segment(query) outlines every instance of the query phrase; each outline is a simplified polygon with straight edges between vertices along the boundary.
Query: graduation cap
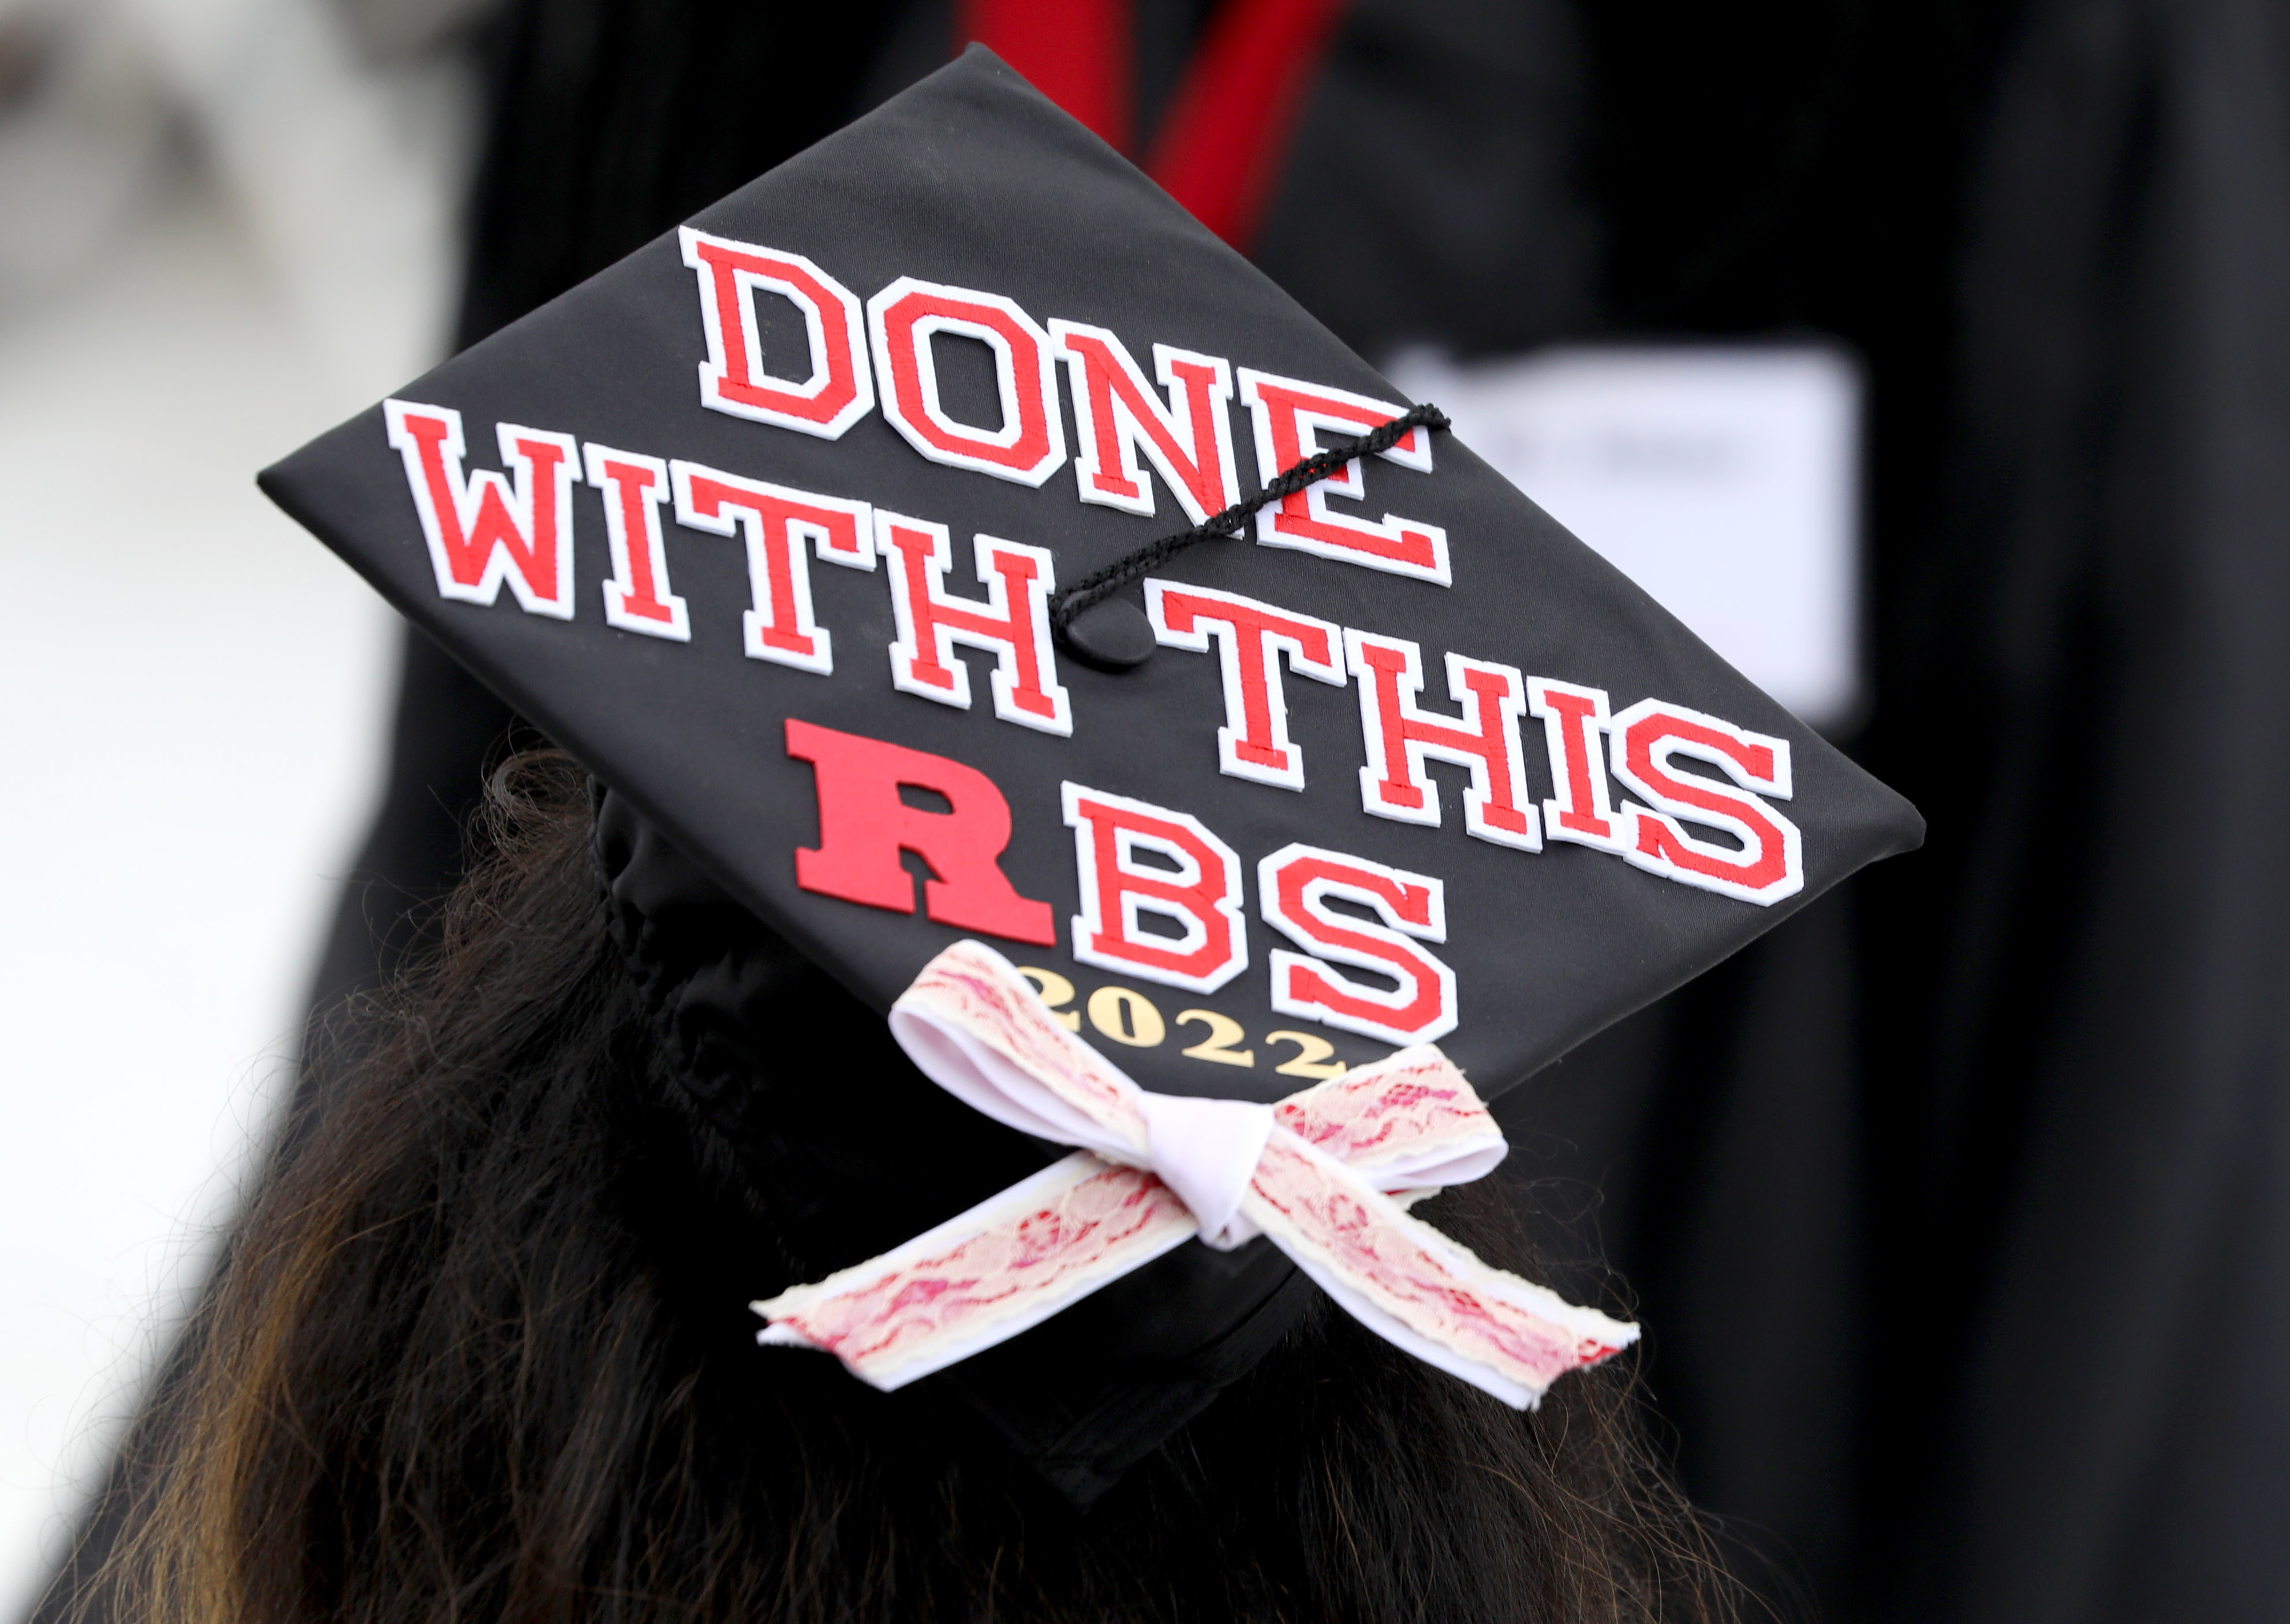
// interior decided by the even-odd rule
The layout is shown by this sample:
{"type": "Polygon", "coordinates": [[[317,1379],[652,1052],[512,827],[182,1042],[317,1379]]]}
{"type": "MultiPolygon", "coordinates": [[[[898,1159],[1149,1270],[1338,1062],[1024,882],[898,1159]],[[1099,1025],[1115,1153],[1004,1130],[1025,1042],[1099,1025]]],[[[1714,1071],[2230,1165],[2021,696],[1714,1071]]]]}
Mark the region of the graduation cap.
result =
{"type": "Polygon", "coordinates": [[[1502,1148],[1481,1102],[1727,955],[1862,865],[1920,839],[1915,812],[1781,708],[1411,403],[1125,161],[981,49],[268,470],[263,488],[596,776],[601,876],[690,1090],[771,1193],[795,1271],[768,1304],[770,1339],[831,1348],[877,1386],[952,1386],[1053,1482],[1085,1500],[1261,1356],[1322,1290],[1388,1337],[1517,1404],[1631,1331],[1488,1268],[1400,1211],[1407,1192],[1478,1175],[1502,1148]]]}

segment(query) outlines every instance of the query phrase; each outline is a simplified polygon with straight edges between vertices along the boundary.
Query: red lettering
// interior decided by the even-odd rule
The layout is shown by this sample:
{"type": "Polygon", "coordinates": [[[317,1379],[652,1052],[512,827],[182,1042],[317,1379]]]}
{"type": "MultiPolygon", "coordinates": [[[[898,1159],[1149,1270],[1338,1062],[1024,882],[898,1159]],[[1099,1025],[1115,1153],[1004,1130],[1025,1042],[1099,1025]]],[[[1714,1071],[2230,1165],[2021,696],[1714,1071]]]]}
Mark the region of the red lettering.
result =
{"type": "Polygon", "coordinates": [[[1446,654],[1449,695],[1465,708],[1461,718],[1446,718],[1423,712],[1414,701],[1422,684],[1421,652],[1416,643],[1347,629],[1345,636],[1350,668],[1358,679],[1365,756],[1360,777],[1364,809],[1373,815],[1436,827],[1440,821],[1438,790],[1425,771],[1425,760],[1434,757],[1468,766],[1471,780],[1463,800],[1467,829],[1475,837],[1528,851],[1541,850],[1540,821],[1526,792],[1520,740],[1520,717],[1524,709],[1523,680],[1516,668],[1446,654]]]}
{"type": "Polygon", "coordinates": [[[998,864],[1012,834],[1012,816],[1005,797],[988,776],[955,760],[789,718],[785,724],[788,754],[815,767],[821,844],[796,852],[797,884],[806,891],[898,913],[914,913],[914,876],[900,862],[902,851],[917,854],[935,876],[924,885],[925,913],[934,923],[1039,946],[1055,946],[1054,913],[1049,905],[1018,894],[998,864]],[[901,785],[927,789],[946,798],[949,810],[942,813],[908,806],[900,795],[901,785]]]}
{"type": "Polygon", "coordinates": [[[691,639],[686,602],[670,590],[658,508],[667,500],[669,481],[666,466],[660,459],[616,451],[592,442],[583,447],[588,484],[601,492],[614,575],[602,585],[605,619],[613,627],[682,642],[691,639]]]}
{"type": "Polygon", "coordinates": [[[1049,338],[1015,302],[1002,296],[901,277],[869,300],[868,311],[877,369],[885,381],[885,416],[919,453],[930,460],[1038,487],[1066,460],[1049,338]],[[941,401],[931,340],[942,332],[982,341],[994,356],[1001,408],[1001,426],[991,430],[958,422],[947,414],[941,401]]]}
{"type": "Polygon", "coordinates": [[[709,357],[699,368],[701,403],[711,409],[833,440],[874,407],[874,389],[866,358],[859,302],[853,294],[805,256],[713,236],[686,226],[680,230],[684,263],[696,272],[709,357]],[[808,337],[810,374],[799,381],[768,372],[753,314],[753,300],[758,290],[778,294],[790,300],[803,316],[808,337]]]}
{"type": "Polygon", "coordinates": [[[1532,676],[1525,680],[1529,713],[1542,718],[1556,797],[1542,804],[1548,837],[1613,852],[1621,852],[1625,844],[1610,800],[1602,735],[1609,719],[1607,694],[1602,690],[1575,686],[1532,676]]]}
{"type": "Polygon", "coordinates": [[[1792,796],[1790,748],[1786,740],[1747,732],[1713,716],[1646,699],[1613,717],[1613,775],[1655,810],[1628,808],[1629,843],[1622,854],[1630,863],[1676,881],[1768,907],[1803,889],[1801,839],[1798,829],[1751,790],[1785,799],[1792,796]],[[1740,789],[1727,788],[1702,774],[1672,770],[1679,756],[1713,765],[1740,789]],[[1687,832],[1686,822],[1725,832],[1740,844],[1733,846],[1687,832]]]}
{"type": "Polygon", "coordinates": [[[1309,953],[1273,950],[1270,964],[1273,1009],[1398,1044],[1430,1041],[1453,1029],[1460,1018],[1453,969],[1410,940],[1445,940],[1444,893],[1441,881],[1299,843],[1266,857],[1259,865],[1259,906],[1266,920],[1309,953]],[[1390,989],[1360,981],[1333,967],[1345,963],[1387,975],[1396,983],[1390,989]],[[1380,925],[1325,908],[1330,898],[1365,907],[1384,921],[1380,925]]]}
{"type": "MultiPolygon", "coordinates": [[[[1338,472],[1258,512],[1259,544],[1301,550],[1371,568],[1450,585],[1451,574],[1446,537],[1441,528],[1386,513],[1381,522],[1333,513],[1325,504],[1330,495],[1365,500],[1363,465],[1356,458],[1338,472]]],[[[1307,384],[1242,368],[1239,374],[1241,399],[1251,410],[1261,481],[1269,484],[1284,471],[1320,451],[1319,430],[1331,429],[1347,436],[1365,434],[1404,414],[1404,407],[1326,387],[1307,384]]],[[[1398,465],[1427,472],[1433,468],[1429,431],[1420,425],[1380,456],[1398,465]]]]}
{"type": "Polygon", "coordinates": [[[1145,584],[1148,614],[1159,644],[1205,653],[1213,636],[1220,652],[1227,721],[1218,732],[1221,771],[1225,774],[1301,791],[1305,786],[1302,753],[1290,740],[1279,660],[1285,652],[1290,669],[1316,681],[1341,686],[1348,679],[1341,660],[1341,630],[1333,624],[1231,594],[1149,579],[1145,584]]]}
{"type": "Polygon", "coordinates": [[[384,403],[388,441],[401,452],[441,596],[487,605],[495,603],[504,580],[524,612],[568,620],[573,616],[571,491],[578,456],[572,436],[502,423],[496,426],[500,457],[515,479],[487,468],[463,473],[465,445],[460,413],[452,409],[391,399],[384,403]]]}
{"type": "Polygon", "coordinates": [[[743,613],[743,646],[749,657],[826,676],[834,670],[830,634],[815,620],[805,543],[808,541],[819,558],[853,569],[875,569],[869,504],[797,491],[677,460],[670,468],[678,524],[722,536],[744,535],[753,606],[743,613]]]}
{"type": "Polygon", "coordinates": [[[878,550],[891,562],[890,579],[898,639],[890,651],[894,687],[965,710],[972,702],[967,667],[952,652],[957,644],[988,650],[999,657],[990,682],[995,714],[1003,720],[1069,737],[1073,729],[1069,697],[1058,682],[1046,605],[1055,580],[1049,550],[978,534],[973,542],[976,576],[989,591],[985,603],[949,596],[942,585],[953,555],[947,526],[877,511],[878,550]]]}
{"type": "Polygon", "coordinates": [[[1199,992],[1214,991],[1246,969],[1247,956],[1240,867],[1234,851],[1190,815],[1067,782],[1061,787],[1065,822],[1075,830],[1082,913],[1073,920],[1072,951],[1077,960],[1199,992]],[[1143,929],[1147,916],[1176,927],[1174,935],[1143,929]],[[1138,860],[1141,852],[1158,860],[1150,864],[1138,860]]]}
{"type": "Polygon", "coordinates": [[[1107,330],[1053,318],[1048,325],[1052,338],[1068,364],[1080,446],[1076,467],[1081,500],[1149,516],[1155,512],[1154,498],[1137,458],[1141,447],[1189,517],[1197,524],[1240,501],[1226,408],[1233,391],[1227,361],[1155,343],[1157,377],[1168,392],[1165,408],[1117,337],[1107,330]]]}

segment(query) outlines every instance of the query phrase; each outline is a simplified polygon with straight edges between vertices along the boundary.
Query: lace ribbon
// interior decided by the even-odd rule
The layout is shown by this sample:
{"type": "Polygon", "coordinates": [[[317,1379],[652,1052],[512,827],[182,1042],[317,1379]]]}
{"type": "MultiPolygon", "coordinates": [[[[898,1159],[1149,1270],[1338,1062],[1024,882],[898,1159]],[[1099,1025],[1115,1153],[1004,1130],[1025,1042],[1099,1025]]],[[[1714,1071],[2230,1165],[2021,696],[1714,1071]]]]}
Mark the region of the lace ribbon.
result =
{"type": "Polygon", "coordinates": [[[1461,1073],[1433,1045],[1405,1049],[1271,1105],[1157,1094],[1142,1089],[1053,1016],[1030,983],[991,948],[964,940],[935,957],[893,1008],[893,1032],[925,1075],[986,1115],[1033,1136],[1081,1147],[1077,1153],[884,1255],[753,1306],[769,1323],[759,1341],[832,1351],[861,1379],[889,1391],[1007,1340],[1194,1237],[1224,1250],[1266,1235],[1342,1308],[1390,1342],[1517,1407],[1531,1407],[1560,1373],[1601,1361],[1636,1340],[1638,1330],[1491,1266],[1403,1209],[1409,1201],[1490,1172],[1508,1149],[1499,1128],[1461,1073]]]}

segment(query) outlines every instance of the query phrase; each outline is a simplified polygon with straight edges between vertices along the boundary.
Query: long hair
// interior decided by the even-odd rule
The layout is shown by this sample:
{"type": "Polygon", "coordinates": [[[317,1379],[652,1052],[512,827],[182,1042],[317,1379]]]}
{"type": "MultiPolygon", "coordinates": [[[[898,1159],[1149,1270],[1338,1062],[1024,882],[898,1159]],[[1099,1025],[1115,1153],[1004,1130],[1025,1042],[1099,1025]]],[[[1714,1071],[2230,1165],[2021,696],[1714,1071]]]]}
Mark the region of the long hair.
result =
{"type": "MultiPolygon", "coordinates": [[[[581,774],[562,756],[522,758],[494,779],[492,856],[450,901],[435,958],[367,1012],[320,1117],[286,1141],[196,1327],[198,1353],[138,1428],[127,1531],[96,1593],[113,1615],[156,1624],[735,1624],[930,1620],[1192,1624],[1199,1620],[1618,1620],[1722,1618],[1731,1596],[1698,1526],[1639,1444],[1627,1372],[1606,1368],[1561,1380],[1540,1412],[1522,1416],[1328,1312],[1315,1317],[1085,1514],[1053,1498],[928,1385],[885,1398],[820,1354],[756,1348],[745,1300],[773,1268],[770,1226],[727,1150],[666,1074],[637,991],[608,937],[581,774]]],[[[1494,1202],[1456,1191],[1421,1210],[1501,1263],[1524,1262],[1494,1202]]]]}

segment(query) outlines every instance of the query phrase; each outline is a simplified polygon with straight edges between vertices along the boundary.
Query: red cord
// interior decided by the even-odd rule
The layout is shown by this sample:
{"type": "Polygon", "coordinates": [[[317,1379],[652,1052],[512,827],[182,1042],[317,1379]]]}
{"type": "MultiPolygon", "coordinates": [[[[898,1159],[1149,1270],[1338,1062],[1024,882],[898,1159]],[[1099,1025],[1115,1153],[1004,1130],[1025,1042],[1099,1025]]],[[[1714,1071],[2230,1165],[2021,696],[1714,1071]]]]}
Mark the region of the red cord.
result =
{"type": "Polygon", "coordinates": [[[1118,150],[1132,152],[1134,140],[1134,26],[1133,0],[958,0],[955,52],[973,41],[984,44],[1060,107],[1118,150]]]}
{"type": "MultiPolygon", "coordinates": [[[[1252,245],[1274,194],[1309,93],[1344,12],[1344,0],[1223,0],[1197,47],[1145,163],[1149,173],[1211,230],[1242,252],[1252,245]]],[[[1134,68],[1133,0],[958,0],[956,46],[983,42],[1067,111],[1120,150],[1133,153],[1134,68]]]]}

